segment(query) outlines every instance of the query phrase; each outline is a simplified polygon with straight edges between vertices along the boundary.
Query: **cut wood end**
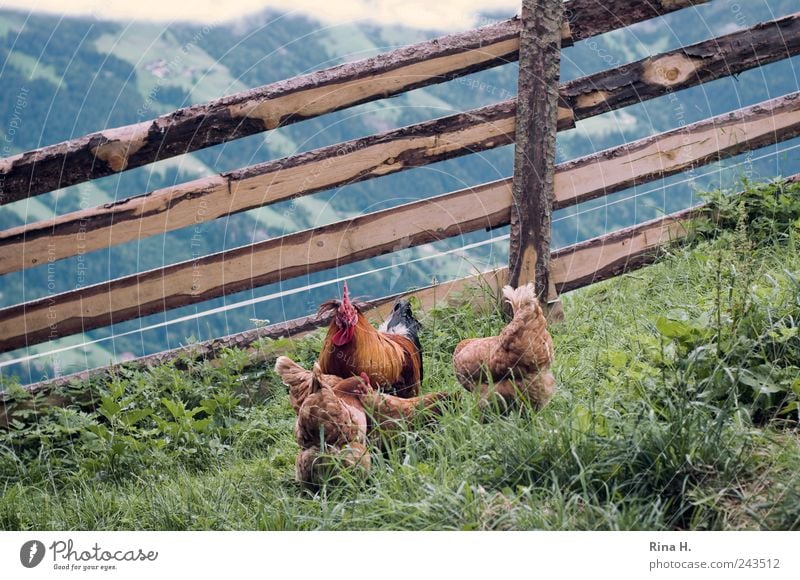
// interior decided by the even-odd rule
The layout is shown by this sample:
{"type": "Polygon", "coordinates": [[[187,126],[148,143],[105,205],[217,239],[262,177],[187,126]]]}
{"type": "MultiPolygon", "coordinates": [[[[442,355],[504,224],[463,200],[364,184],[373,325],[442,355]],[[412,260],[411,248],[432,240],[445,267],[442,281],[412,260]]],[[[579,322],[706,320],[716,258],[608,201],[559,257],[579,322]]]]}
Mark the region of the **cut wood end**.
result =
{"type": "Polygon", "coordinates": [[[567,107],[562,107],[558,107],[557,117],[558,121],[563,122],[574,122],[574,113],[572,109],[567,107]]]}
{"type": "Polygon", "coordinates": [[[589,93],[579,95],[576,99],[575,105],[580,109],[591,108],[601,103],[605,102],[609,95],[608,91],[602,90],[596,90],[589,93]]]}
{"type": "Polygon", "coordinates": [[[126,169],[129,157],[137,152],[145,145],[148,135],[149,123],[142,123],[128,127],[120,128],[102,132],[99,134],[108,141],[91,149],[92,154],[99,159],[106,162],[113,171],[118,172],[126,169]]]}
{"type": "Polygon", "coordinates": [[[277,105],[277,101],[268,100],[260,103],[249,101],[232,105],[228,109],[232,118],[245,118],[261,120],[264,125],[264,130],[271,130],[278,127],[281,119],[286,112],[277,105]]]}
{"type": "Polygon", "coordinates": [[[646,62],[643,67],[642,78],[647,84],[668,87],[683,83],[695,72],[698,67],[697,61],[685,55],[677,54],[670,54],[657,59],[646,62]]]}
{"type": "Polygon", "coordinates": [[[561,35],[561,43],[563,47],[571,46],[573,43],[573,37],[570,24],[568,20],[564,19],[562,24],[561,35]]]}
{"type": "Polygon", "coordinates": [[[19,154],[14,156],[0,159],[0,174],[6,174],[12,170],[14,162],[21,156],[19,154]]]}

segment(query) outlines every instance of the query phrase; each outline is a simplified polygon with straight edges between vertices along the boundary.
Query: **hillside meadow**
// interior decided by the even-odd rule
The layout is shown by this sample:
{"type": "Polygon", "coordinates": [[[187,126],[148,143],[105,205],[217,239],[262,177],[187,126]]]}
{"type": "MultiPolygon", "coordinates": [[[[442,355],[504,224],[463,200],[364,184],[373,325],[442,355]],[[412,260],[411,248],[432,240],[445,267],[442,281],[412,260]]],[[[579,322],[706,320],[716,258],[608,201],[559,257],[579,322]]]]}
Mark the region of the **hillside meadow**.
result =
{"type": "MultiPolygon", "coordinates": [[[[453,402],[436,424],[413,425],[373,449],[373,470],[366,481],[345,479],[312,495],[294,483],[294,418],[286,391],[267,362],[252,367],[246,352],[231,350],[216,362],[179,361],[147,370],[124,370],[116,376],[70,386],[66,391],[92,394],[88,404],[21,412],[9,430],[0,432],[0,529],[100,530],[296,529],[421,530],[484,529],[605,530],[744,529],[789,530],[800,529],[800,441],[797,436],[800,382],[800,186],[777,183],[749,186],[743,197],[707,196],[717,205],[718,224],[698,223],[687,242],[668,248],[656,265],[563,296],[565,320],[551,328],[556,348],[557,393],[552,403],[538,414],[527,408],[481,410],[470,395],[453,402]]],[[[425,376],[423,390],[461,390],[452,372],[451,353],[461,338],[496,334],[504,326],[501,305],[485,288],[477,287],[422,315],[425,376]]],[[[302,339],[264,342],[262,352],[284,352],[307,366],[314,361],[323,337],[319,332],[302,339]]],[[[24,398],[21,387],[8,383],[4,387],[24,398]]]]}

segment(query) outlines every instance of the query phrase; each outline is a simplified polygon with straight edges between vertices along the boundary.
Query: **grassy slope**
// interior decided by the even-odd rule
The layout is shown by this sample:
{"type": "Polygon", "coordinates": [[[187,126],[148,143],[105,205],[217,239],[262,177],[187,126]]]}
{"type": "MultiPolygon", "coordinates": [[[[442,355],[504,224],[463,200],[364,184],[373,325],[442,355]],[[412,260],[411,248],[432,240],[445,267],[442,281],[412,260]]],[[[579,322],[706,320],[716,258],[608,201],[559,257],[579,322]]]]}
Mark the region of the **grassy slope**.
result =
{"type": "MultiPolygon", "coordinates": [[[[437,429],[413,429],[393,440],[385,456],[374,450],[372,474],[366,483],[347,483],[312,498],[293,482],[293,415],[284,389],[269,369],[244,375],[242,353],[230,352],[221,367],[193,366],[190,374],[167,367],[126,375],[106,387],[97,403],[100,415],[71,409],[42,413],[35,428],[21,428],[0,441],[0,529],[662,529],[800,529],[800,447],[796,429],[797,409],[776,417],[773,412],[799,396],[797,315],[800,310],[798,222],[778,241],[753,243],[740,220],[740,228],[723,234],[722,238],[676,249],[656,266],[564,296],[566,321],[552,329],[557,351],[558,394],[543,413],[480,411],[468,397],[446,412],[437,429]],[[748,328],[763,338],[756,344],[747,343],[748,328]]],[[[450,354],[460,338],[496,333],[503,323],[496,309],[473,305],[468,294],[464,303],[425,315],[426,389],[460,390],[451,371],[450,354]]],[[[309,363],[321,344],[319,335],[292,344],[294,358],[309,363]]]]}

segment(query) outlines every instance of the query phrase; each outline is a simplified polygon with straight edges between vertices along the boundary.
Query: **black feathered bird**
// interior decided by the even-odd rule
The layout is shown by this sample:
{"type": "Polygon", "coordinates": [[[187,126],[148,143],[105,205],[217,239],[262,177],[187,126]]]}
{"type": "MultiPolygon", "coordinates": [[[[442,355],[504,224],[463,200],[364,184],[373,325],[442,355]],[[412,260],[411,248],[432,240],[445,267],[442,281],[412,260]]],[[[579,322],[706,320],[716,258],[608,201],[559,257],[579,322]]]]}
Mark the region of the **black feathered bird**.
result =
{"type": "Polygon", "coordinates": [[[423,375],[422,348],[419,336],[422,326],[420,322],[414,317],[411,305],[409,301],[404,299],[400,299],[395,304],[392,312],[389,318],[380,326],[379,331],[381,332],[397,334],[404,336],[412,341],[416,347],[420,372],[420,382],[422,381],[423,375]]]}

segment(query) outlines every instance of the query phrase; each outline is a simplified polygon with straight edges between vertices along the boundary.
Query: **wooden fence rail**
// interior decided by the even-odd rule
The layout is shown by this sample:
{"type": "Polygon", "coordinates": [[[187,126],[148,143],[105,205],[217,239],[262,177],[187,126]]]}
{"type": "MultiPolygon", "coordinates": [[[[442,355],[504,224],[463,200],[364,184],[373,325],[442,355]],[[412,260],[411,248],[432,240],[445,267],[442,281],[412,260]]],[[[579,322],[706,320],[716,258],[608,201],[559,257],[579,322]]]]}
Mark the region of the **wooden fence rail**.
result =
{"type": "MultiPolygon", "coordinates": [[[[510,220],[510,178],[408,204],[247,246],[117,279],[0,310],[0,352],[152,314],[381,255],[392,250],[401,239],[404,247],[411,247],[479,229],[506,226],[510,220]]],[[[800,92],[791,94],[559,165],[555,172],[556,206],[561,208],[629,187],[800,135],[800,92]]]]}
{"type": "MultiPolygon", "coordinates": [[[[443,37],[396,50],[358,62],[349,63],[178,110],[153,120],[96,133],[8,158],[0,161],[0,204],[8,203],[229,141],[406,91],[446,81],[515,60],[518,52],[519,20],[511,19],[479,29],[443,37]]],[[[626,0],[573,0],[565,5],[570,17],[564,32],[564,44],[569,44],[572,35],[584,39],[690,6],[704,3],[709,0],[649,0],[645,2],[626,0]]]]}
{"type": "MultiPolygon", "coordinates": [[[[119,202],[75,212],[0,232],[0,274],[30,267],[176,229],[304,195],[417,167],[515,142],[516,100],[510,100],[478,109],[347,142],[158,190],[119,202]]],[[[800,54],[800,12],[767,23],[566,83],[560,89],[559,130],[572,127],[575,119],[583,119],[639,101],[650,99],[795,55],[800,54]]]]}

